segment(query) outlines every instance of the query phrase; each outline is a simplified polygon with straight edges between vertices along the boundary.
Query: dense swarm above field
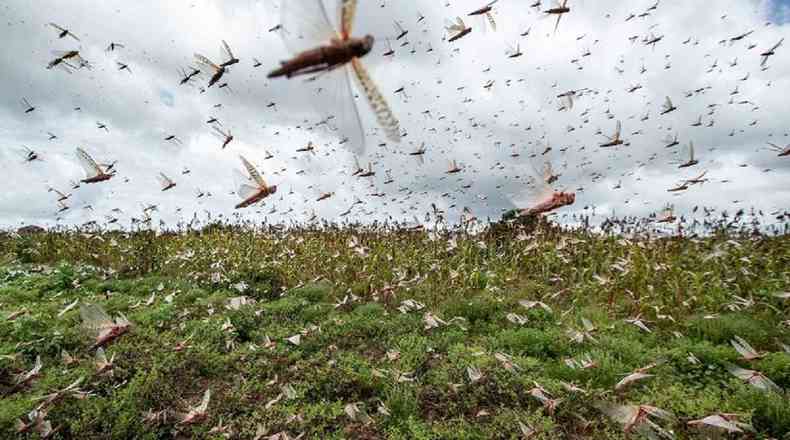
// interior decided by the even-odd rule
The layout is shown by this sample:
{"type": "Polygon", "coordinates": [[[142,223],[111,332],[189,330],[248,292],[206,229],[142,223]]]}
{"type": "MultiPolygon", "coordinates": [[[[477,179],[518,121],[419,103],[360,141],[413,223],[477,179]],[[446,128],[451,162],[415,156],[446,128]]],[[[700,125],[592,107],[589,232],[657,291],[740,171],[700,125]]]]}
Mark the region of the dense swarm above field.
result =
{"type": "Polygon", "coordinates": [[[283,231],[219,228],[184,234],[63,232],[0,238],[0,430],[10,439],[18,429],[66,438],[396,438],[408,439],[573,438],[610,439],[645,436],[704,438],[703,434],[729,431],[742,438],[784,437],[790,430],[790,339],[788,335],[790,244],[786,237],[626,238],[538,228],[529,233],[516,227],[498,234],[472,235],[342,229],[283,231]]]}

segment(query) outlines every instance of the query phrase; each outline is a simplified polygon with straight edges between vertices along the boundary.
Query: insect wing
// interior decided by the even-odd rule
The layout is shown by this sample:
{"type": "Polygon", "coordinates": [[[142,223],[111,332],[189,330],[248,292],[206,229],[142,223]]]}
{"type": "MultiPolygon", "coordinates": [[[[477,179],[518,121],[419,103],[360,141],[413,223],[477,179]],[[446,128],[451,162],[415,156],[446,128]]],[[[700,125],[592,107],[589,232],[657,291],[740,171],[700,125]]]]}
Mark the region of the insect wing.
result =
{"type": "Polygon", "coordinates": [[[251,179],[243,175],[241,171],[234,169],[234,180],[236,183],[236,192],[239,198],[243,200],[247,200],[257,194],[260,190],[260,188],[256,188],[252,183],[251,179]]]}
{"type": "Polygon", "coordinates": [[[227,133],[221,129],[219,127],[213,126],[213,134],[217,137],[224,140],[225,139],[229,137],[229,132],[227,133]]]}
{"type": "Polygon", "coordinates": [[[626,425],[632,422],[632,421],[638,412],[638,407],[630,405],[613,405],[602,405],[601,410],[609,417],[613,420],[621,424],[626,425]]]}
{"type": "Polygon", "coordinates": [[[508,197],[518,208],[530,208],[549,199],[553,195],[554,191],[551,185],[547,183],[548,178],[544,177],[547,172],[551,174],[551,167],[548,163],[544,165],[543,172],[538,171],[533,162],[530,162],[531,173],[528,184],[522,183],[520,188],[515,192],[508,195],[508,197]]]}
{"type": "Polygon", "coordinates": [[[102,173],[102,170],[99,166],[93,159],[90,155],[80,148],[77,148],[76,151],[77,157],[81,165],[89,177],[95,176],[102,173]]]}
{"type": "Polygon", "coordinates": [[[113,326],[114,322],[111,318],[101,306],[93,304],[84,304],[80,306],[80,315],[83,322],[83,326],[91,330],[102,330],[113,326]]]}
{"type": "Polygon", "coordinates": [[[226,41],[222,39],[222,45],[221,50],[224,54],[227,60],[231,60],[235,59],[235,58],[230,47],[226,41]]]}
{"type": "Polygon", "coordinates": [[[221,68],[214,63],[206,57],[202,55],[195,53],[194,56],[196,60],[199,64],[207,67],[214,70],[215,71],[219,71],[221,68]]]}
{"type": "Polygon", "coordinates": [[[255,181],[259,186],[261,188],[265,188],[267,187],[263,179],[258,171],[247,159],[240,155],[239,157],[248,173],[251,179],[255,181]]]}
{"type": "Polygon", "coordinates": [[[380,127],[383,129],[388,139],[393,142],[400,142],[401,135],[399,122],[393,113],[386,100],[383,96],[360,60],[355,58],[352,62],[353,69],[366,96],[371,107],[375,114],[380,127]]]}
{"type": "Polygon", "coordinates": [[[160,184],[163,189],[166,188],[172,184],[172,180],[170,180],[167,176],[162,173],[158,173],[160,174],[156,176],[160,184]]]}
{"type": "Polygon", "coordinates": [[[463,31],[466,27],[461,17],[457,17],[455,22],[448,20],[446,22],[446,31],[453,33],[459,33],[463,31]]]}
{"type": "Polygon", "coordinates": [[[340,144],[357,156],[365,157],[365,135],[355,96],[352,89],[350,75],[350,67],[344,66],[325,73],[321,75],[322,87],[326,93],[322,99],[327,100],[325,108],[331,108],[336,109],[334,113],[330,115],[332,120],[332,129],[340,139],[340,144]]]}
{"type": "Polygon", "coordinates": [[[200,413],[204,413],[207,411],[208,407],[211,397],[211,390],[207,389],[204,394],[201,404],[197,407],[196,406],[195,410],[200,413]]]}
{"type": "Polygon", "coordinates": [[[284,32],[280,33],[286,47],[291,53],[295,54],[327,44],[333,39],[338,39],[339,35],[332,25],[323,0],[281,0],[280,6],[281,16],[281,22],[284,32]]]}
{"type": "Polygon", "coordinates": [[[348,38],[352,35],[353,27],[357,6],[357,0],[342,0],[341,19],[341,33],[344,39],[348,38]]]}
{"type": "Polygon", "coordinates": [[[102,347],[99,347],[96,352],[95,357],[97,365],[102,366],[106,365],[108,362],[105,351],[102,347]]]}

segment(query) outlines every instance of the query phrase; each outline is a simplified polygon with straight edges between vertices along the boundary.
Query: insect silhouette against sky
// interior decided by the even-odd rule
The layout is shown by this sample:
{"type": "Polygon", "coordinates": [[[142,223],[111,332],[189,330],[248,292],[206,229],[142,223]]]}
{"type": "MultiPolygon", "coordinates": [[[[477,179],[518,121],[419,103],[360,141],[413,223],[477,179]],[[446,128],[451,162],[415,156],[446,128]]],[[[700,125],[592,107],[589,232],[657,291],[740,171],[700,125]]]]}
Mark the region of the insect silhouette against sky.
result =
{"type": "Polygon", "coordinates": [[[486,23],[490,26],[493,31],[496,31],[497,26],[493,15],[494,11],[493,12],[494,6],[498,0],[493,0],[486,5],[468,14],[470,16],[484,16],[485,21],[481,28],[486,29],[486,23]]]}
{"type": "Polygon", "coordinates": [[[340,32],[336,31],[331,24],[326,8],[321,0],[309,0],[303,1],[283,0],[280,5],[283,26],[292,33],[281,35],[287,49],[295,55],[292,59],[282,62],[280,67],[269,73],[269,78],[285,77],[289,78],[300,75],[321,74],[324,80],[332,82],[326,88],[334,91],[336,98],[338,129],[342,138],[341,143],[348,144],[355,154],[363,155],[365,151],[365,137],[361,118],[355,102],[350,77],[356,78],[386,136],[390,141],[399,142],[401,137],[399,122],[361,61],[372,49],[375,39],[370,35],[361,38],[351,37],[357,4],[357,0],[341,0],[338,6],[340,32]]]}
{"type": "Polygon", "coordinates": [[[765,67],[770,57],[776,54],[776,50],[783,44],[784,38],[783,38],[768,50],[764,52],[763,52],[759,55],[762,57],[761,66],[765,67]]]}
{"type": "Polygon", "coordinates": [[[59,67],[67,73],[72,73],[73,70],[84,67],[90,69],[90,64],[84,59],[80,55],[79,51],[75,50],[69,51],[53,51],[53,53],[56,57],[47,64],[47,69],[52,69],[56,67],[59,67]],[[76,64],[72,63],[76,62],[76,64]]]}
{"type": "Polygon", "coordinates": [[[158,176],[157,174],[157,180],[158,178],[161,188],[161,192],[167,191],[175,187],[176,187],[176,183],[171,179],[163,173],[160,172],[158,176]]]}
{"type": "Polygon", "coordinates": [[[621,137],[621,122],[617,120],[616,128],[613,136],[609,137],[609,141],[599,146],[603,148],[617,146],[625,144],[621,137]]]}
{"type": "Polygon", "coordinates": [[[213,125],[213,132],[214,136],[222,140],[222,149],[225,149],[234,139],[234,137],[229,129],[225,130],[213,125]]]}
{"type": "Polygon", "coordinates": [[[662,107],[661,115],[664,115],[676,110],[677,110],[677,108],[672,102],[669,96],[666,96],[665,101],[662,107]]]}
{"type": "Polygon", "coordinates": [[[678,168],[686,168],[694,166],[699,164],[699,160],[696,159],[695,154],[694,145],[691,140],[688,145],[687,153],[689,158],[688,161],[679,164],[678,168]]]}
{"type": "Polygon", "coordinates": [[[568,0],[563,0],[561,4],[559,1],[555,1],[555,5],[551,8],[543,12],[548,16],[553,15],[557,15],[557,18],[554,30],[555,34],[556,33],[562,17],[565,14],[570,12],[570,8],[567,6],[568,0]]]}
{"type": "Polygon", "coordinates": [[[277,186],[273,185],[271,186],[267,185],[257,169],[245,158],[240,155],[239,157],[247,172],[248,176],[245,176],[236,170],[238,184],[237,195],[243,200],[235,206],[236,210],[251,206],[272,195],[277,192],[277,186]]]}
{"type": "Polygon", "coordinates": [[[448,21],[445,27],[449,35],[448,42],[454,42],[464,37],[472,32],[472,28],[466,25],[461,17],[457,17],[455,22],[448,21]]]}
{"type": "Polygon", "coordinates": [[[62,27],[50,21],[49,26],[50,26],[58,32],[58,38],[62,39],[68,36],[72,38],[77,41],[81,40],[74,34],[69,30],[62,27]]]}
{"type": "MultiPolygon", "coordinates": [[[[209,88],[215,84],[228,72],[227,67],[239,63],[240,60],[234,56],[227,42],[222,41],[221,51],[225,57],[225,61],[218,65],[205,56],[195,53],[194,56],[198,63],[212,72],[208,85],[209,88]]],[[[189,76],[185,76],[186,79],[189,76]]]]}
{"type": "Polygon", "coordinates": [[[22,103],[25,108],[25,114],[31,113],[31,112],[35,111],[36,107],[32,106],[26,98],[22,98],[22,103]]]}
{"type": "Polygon", "coordinates": [[[22,147],[24,151],[23,153],[25,158],[25,162],[41,161],[41,158],[38,153],[31,149],[25,146],[22,146],[22,147]]]}
{"type": "Polygon", "coordinates": [[[774,151],[778,153],[778,157],[786,157],[790,156],[790,144],[784,147],[781,147],[775,144],[768,142],[769,146],[770,146],[772,151],[774,151]]]}
{"type": "Polygon", "coordinates": [[[115,170],[111,170],[112,166],[102,165],[98,164],[90,155],[81,148],[77,148],[76,153],[80,163],[86,173],[86,178],[81,180],[82,183],[97,183],[110,180],[115,174],[115,170]]]}
{"type": "Polygon", "coordinates": [[[200,75],[201,71],[200,70],[190,66],[190,72],[187,72],[184,68],[179,68],[178,71],[181,78],[179,82],[180,85],[184,85],[190,83],[194,77],[200,75]]]}

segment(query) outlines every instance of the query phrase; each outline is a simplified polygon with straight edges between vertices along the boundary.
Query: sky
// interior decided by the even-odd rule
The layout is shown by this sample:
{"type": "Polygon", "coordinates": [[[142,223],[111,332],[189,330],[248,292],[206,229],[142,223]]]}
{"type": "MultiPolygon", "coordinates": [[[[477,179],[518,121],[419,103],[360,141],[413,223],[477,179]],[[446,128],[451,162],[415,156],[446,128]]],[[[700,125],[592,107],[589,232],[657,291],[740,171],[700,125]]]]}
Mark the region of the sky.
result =
{"type": "MultiPolygon", "coordinates": [[[[493,6],[497,30],[487,29],[485,18],[466,15],[484,5],[479,0],[359,2],[354,35],[374,35],[377,45],[362,60],[399,121],[403,139],[397,144],[386,139],[357,84],[349,94],[343,91],[344,68],[315,79],[266,79],[267,73],[292,56],[283,40],[308,48],[315,28],[269,30],[285,21],[279,1],[231,0],[158,1],[6,0],[0,7],[0,36],[5,46],[0,55],[0,158],[5,174],[0,192],[0,227],[72,225],[116,219],[118,228],[141,216],[144,206],[157,205],[153,220],[172,224],[207,214],[286,224],[314,217],[333,221],[422,220],[433,203],[454,222],[466,206],[476,217],[497,219],[504,210],[533,204],[538,193],[526,179],[537,176],[547,160],[560,177],[552,189],[576,193],[576,203],[554,213],[562,221],[579,214],[647,216],[669,206],[688,216],[696,205],[731,211],[755,207],[768,213],[788,209],[790,160],[768,149],[768,143],[788,145],[786,98],[790,84],[790,51],[781,46],[762,68],[760,55],[788,34],[790,1],[721,0],[707,4],[675,0],[654,1],[571,0],[555,34],[553,18],[523,1],[500,0],[493,6]],[[255,164],[277,193],[252,208],[234,211],[240,153],[255,164]],[[195,52],[219,62],[221,41],[226,40],[239,60],[222,79],[228,86],[207,88],[208,74],[181,86],[179,69],[195,65],[195,52]],[[72,189],[72,182],[86,177],[74,153],[79,146],[102,163],[116,162],[117,176],[108,182],[72,189]],[[354,155],[343,139],[353,132],[353,105],[363,120],[365,154],[357,159],[377,173],[369,178],[354,177],[354,155]],[[57,51],[78,50],[93,67],[72,72],[45,68],[57,51]],[[453,43],[447,42],[446,20],[462,16],[473,33],[453,43]],[[207,122],[214,116],[235,138],[225,150],[207,122]],[[708,182],[675,194],[666,190],[705,171],[708,182]],[[620,120],[624,146],[600,148],[620,120]],[[693,141],[699,165],[679,170],[693,141]],[[560,110],[564,100],[556,96],[570,90],[578,91],[572,109],[560,110]],[[156,177],[162,171],[178,185],[163,193],[156,177]],[[59,38],[50,21],[68,29],[80,39],[59,38]],[[50,186],[70,195],[62,213],[50,186]],[[666,95],[679,109],[661,116],[666,95]],[[35,151],[43,160],[26,162],[24,146],[35,151]],[[409,154],[425,143],[424,163],[409,154]],[[679,145],[666,149],[664,138],[677,134],[679,145]],[[295,151],[311,142],[316,145],[316,154],[295,151]],[[652,47],[642,41],[651,35],[664,37],[652,47]],[[399,41],[395,20],[409,33],[399,41]],[[463,171],[446,174],[453,159],[463,171]],[[753,30],[752,34],[732,44],[728,39],[753,30]],[[323,193],[335,193],[329,200],[315,201],[323,193]],[[388,38],[396,55],[386,57],[388,38]],[[23,97],[36,109],[26,114],[23,97]],[[125,46],[106,52],[111,41],[125,46]],[[181,144],[163,140],[176,134],[181,144]],[[509,58],[517,46],[524,55],[509,58]]],[[[287,0],[291,10],[316,8],[317,1],[287,0]]],[[[337,2],[324,2],[336,26],[337,2]]]]}

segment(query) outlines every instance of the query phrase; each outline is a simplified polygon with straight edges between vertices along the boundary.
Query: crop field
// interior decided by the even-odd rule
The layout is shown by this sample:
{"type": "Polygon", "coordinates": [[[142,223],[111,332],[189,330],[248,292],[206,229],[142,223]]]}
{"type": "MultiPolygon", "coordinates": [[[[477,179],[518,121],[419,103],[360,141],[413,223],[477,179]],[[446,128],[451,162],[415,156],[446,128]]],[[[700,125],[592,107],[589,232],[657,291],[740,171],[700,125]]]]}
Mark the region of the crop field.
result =
{"type": "Polygon", "coordinates": [[[280,229],[220,226],[184,233],[66,231],[0,236],[0,430],[3,438],[93,438],[332,439],[790,438],[790,293],[790,241],[786,236],[718,235],[702,238],[630,238],[544,227],[531,232],[514,229],[476,235],[359,227],[280,229]],[[107,327],[120,324],[124,331],[106,337],[107,327]]]}

